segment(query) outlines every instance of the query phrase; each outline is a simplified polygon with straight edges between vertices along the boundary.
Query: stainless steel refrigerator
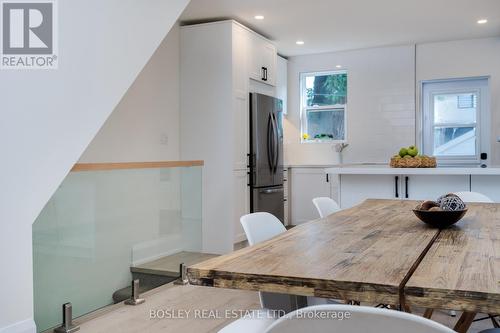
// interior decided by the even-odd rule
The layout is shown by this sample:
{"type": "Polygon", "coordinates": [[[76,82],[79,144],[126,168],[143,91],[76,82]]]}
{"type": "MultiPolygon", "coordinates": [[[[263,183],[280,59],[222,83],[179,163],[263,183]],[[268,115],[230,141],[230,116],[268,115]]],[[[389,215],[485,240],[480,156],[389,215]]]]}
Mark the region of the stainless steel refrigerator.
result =
{"type": "Polygon", "coordinates": [[[283,138],[282,115],[282,101],[276,98],[261,94],[255,93],[250,93],[250,146],[249,163],[250,171],[251,203],[250,201],[251,212],[269,212],[284,222],[284,203],[283,180],[283,138]]]}

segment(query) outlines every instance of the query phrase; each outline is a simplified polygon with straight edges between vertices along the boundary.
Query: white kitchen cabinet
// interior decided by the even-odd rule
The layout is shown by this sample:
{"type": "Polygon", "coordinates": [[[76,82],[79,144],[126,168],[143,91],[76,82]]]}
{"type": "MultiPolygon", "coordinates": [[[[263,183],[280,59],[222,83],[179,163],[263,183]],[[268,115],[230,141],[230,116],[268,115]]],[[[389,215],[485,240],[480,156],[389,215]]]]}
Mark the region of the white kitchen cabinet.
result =
{"type": "Polygon", "coordinates": [[[290,198],[289,173],[289,169],[288,168],[284,168],[283,173],[283,182],[284,202],[284,225],[290,225],[290,218],[289,220],[290,214],[290,206],[289,202],[290,198]]]}
{"type": "Polygon", "coordinates": [[[339,203],[342,209],[349,208],[358,204],[367,199],[373,198],[382,199],[394,199],[401,198],[401,191],[400,180],[401,176],[389,175],[341,175],[339,183],[340,201],[339,203]]]}
{"type": "Polygon", "coordinates": [[[471,175],[471,191],[481,193],[485,195],[495,202],[500,202],[500,175],[471,175]]]}
{"type": "Polygon", "coordinates": [[[246,177],[247,167],[247,155],[249,151],[249,103],[250,81],[272,88],[269,84],[274,84],[276,55],[272,56],[270,50],[275,47],[264,38],[235,21],[228,20],[181,27],[181,86],[180,153],[183,160],[204,160],[203,177],[203,236],[204,252],[225,253],[232,251],[234,242],[239,240],[242,235],[238,217],[249,212],[248,208],[250,203],[246,177]],[[257,62],[268,69],[268,84],[262,84],[249,78],[253,77],[251,69],[257,62]],[[259,41],[259,50],[254,49],[255,40],[259,41]]]}
{"type": "Polygon", "coordinates": [[[288,110],[287,105],[287,81],[288,77],[287,72],[288,64],[288,60],[278,55],[277,60],[277,64],[276,87],[276,97],[282,100],[283,106],[282,104],[283,114],[286,115],[288,110]]]}
{"type": "Polygon", "coordinates": [[[234,199],[234,207],[233,211],[234,215],[233,222],[233,233],[235,242],[242,241],[246,239],[245,234],[240,222],[240,217],[250,213],[250,193],[248,183],[248,175],[246,170],[242,170],[238,171],[233,171],[233,187],[234,199]]]}
{"type": "Polygon", "coordinates": [[[276,47],[266,39],[261,36],[256,34],[252,34],[251,39],[251,58],[250,62],[251,66],[250,71],[250,77],[256,80],[270,85],[275,86],[276,82],[277,53],[276,47]]]}
{"type": "Polygon", "coordinates": [[[403,175],[401,178],[401,195],[403,199],[416,200],[435,200],[441,195],[454,192],[469,191],[469,175],[403,175]]]}
{"type": "Polygon", "coordinates": [[[294,168],[291,169],[291,181],[289,185],[291,194],[291,221],[293,225],[299,224],[313,220],[318,219],[319,217],[318,213],[311,200],[316,197],[331,197],[331,190],[330,175],[325,174],[324,169],[320,168],[294,168]]]}
{"type": "Polygon", "coordinates": [[[469,191],[469,175],[387,175],[355,174],[342,174],[340,177],[340,202],[341,208],[348,208],[358,204],[367,199],[388,199],[411,200],[435,200],[440,196],[447,193],[463,191],[469,191]]]}
{"type": "Polygon", "coordinates": [[[233,155],[233,170],[246,170],[248,163],[247,156],[249,152],[249,78],[248,69],[249,65],[248,52],[251,46],[250,40],[249,36],[250,32],[238,26],[234,26],[232,35],[233,53],[233,71],[232,75],[233,81],[232,93],[233,105],[233,146],[234,150],[233,155]]]}

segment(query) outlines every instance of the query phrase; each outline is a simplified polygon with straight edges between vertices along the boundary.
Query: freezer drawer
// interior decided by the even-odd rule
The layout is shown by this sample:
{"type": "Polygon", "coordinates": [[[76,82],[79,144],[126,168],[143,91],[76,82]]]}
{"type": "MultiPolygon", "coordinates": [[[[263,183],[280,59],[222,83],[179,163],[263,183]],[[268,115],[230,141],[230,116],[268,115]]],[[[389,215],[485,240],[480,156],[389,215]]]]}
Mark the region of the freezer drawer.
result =
{"type": "Polygon", "coordinates": [[[272,214],[278,218],[282,222],[284,222],[284,190],[282,185],[277,187],[253,188],[252,191],[252,203],[251,212],[267,212],[272,214]]]}

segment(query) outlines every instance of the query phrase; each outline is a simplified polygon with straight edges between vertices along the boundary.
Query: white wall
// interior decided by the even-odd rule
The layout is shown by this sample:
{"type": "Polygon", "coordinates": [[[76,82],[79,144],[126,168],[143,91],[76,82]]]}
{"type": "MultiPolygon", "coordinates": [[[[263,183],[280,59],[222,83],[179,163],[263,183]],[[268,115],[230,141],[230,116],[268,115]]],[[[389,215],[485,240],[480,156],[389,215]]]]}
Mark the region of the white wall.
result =
{"type": "Polygon", "coordinates": [[[59,69],[50,71],[4,71],[0,73],[1,108],[0,137],[2,157],[0,180],[2,187],[0,194],[0,266],[8,270],[0,278],[0,294],[8,301],[0,304],[0,333],[20,328],[24,332],[33,331],[32,249],[31,224],[71,167],[77,160],[177,19],[189,0],[156,1],[112,0],[74,0],[70,1],[59,1],[59,69]]]}
{"type": "Polygon", "coordinates": [[[79,162],[84,163],[146,161],[158,161],[179,160],[179,119],[180,115],[179,98],[179,72],[180,66],[179,33],[180,29],[178,24],[172,28],[115,109],[104,124],[83,154],[79,162]]]}
{"type": "Polygon", "coordinates": [[[290,57],[288,64],[288,114],[284,121],[285,135],[285,163],[290,165],[333,164],[337,163],[337,156],[332,144],[320,143],[300,144],[300,104],[299,77],[301,72],[336,70],[336,65],[342,65],[342,69],[348,72],[347,136],[349,146],[344,152],[344,163],[359,162],[385,162],[403,146],[413,145],[415,139],[414,46],[395,46],[342,52],[290,57]]]}
{"type": "MultiPolygon", "coordinates": [[[[500,143],[496,143],[496,137],[500,135],[500,37],[495,38],[479,39],[434,43],[418,45],[417,50],[417,81],[427,80],[457,78],[488,76],[490,77],[490,84],[491,144],[491,164],[496,165],[500,165],[500,143]]],[[[420,96],[419,89],[416,96],[420,96]]]]}

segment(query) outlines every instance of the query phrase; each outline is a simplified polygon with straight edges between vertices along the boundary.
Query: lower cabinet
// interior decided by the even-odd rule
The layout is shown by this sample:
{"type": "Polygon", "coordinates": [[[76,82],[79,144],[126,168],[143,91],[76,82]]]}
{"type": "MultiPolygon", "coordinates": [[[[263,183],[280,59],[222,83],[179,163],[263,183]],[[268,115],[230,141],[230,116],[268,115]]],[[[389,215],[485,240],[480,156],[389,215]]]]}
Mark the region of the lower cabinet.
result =
{"type": "Polygon", "coordinates": [[[349,208],[358,204],[369,198],[386,199],[393,199],[401,197],[401,185],[400,180],[401,176],[387,175],[346,175],[344,174],[339,176],[340,180],[339,187],[340,206],[342,209],[349,208]]]}
{"type": "Polygon", "coordinates": [[[248,182],[248,175],[246,170],[238,170],[233,172],[233,184],[234,188],[233,192],[235,196],[234,198],[233,219],[233,229],[234,243],[242,241],[246,239],[243,229],[240,222],[240,217],[250,212],[250,202],[248,182]]]}
{"type": "Polygon", "coordinates": [[[471,175],[471,191],[481,193],[485,195],[495,202],[500,202],[500,176],[492,175],[471,175]]]}
{"type": "Polygon", "coordinates": [[[452,192],[469,191],[470,186],[468,175],[370,175],[346,175],[344,174],[340,176],[340,205],[343,209],[351,207],[371,198],[380,199],[423,200],[435,200],[441,195],[452,192]]]}
{"type": "Polygon", "coordinates": [[[319,218],[318,213],[311,200],[316,197],[330,197],[337,201],[337,177],[325,174],[324,168],[291,168],[289,184],[291,212],[290,216],[291,224],[295,225],[310,221],[319,218]],[[332,193],[335,195],[332,198],[332,193]]]}
{"type": "Polygon", "coordinates": [[[412,175],[410,176],[403,176],[402,179],[403,198],[413,200],[435,200],[441,195],[454,192],[468,191],[470,190],[469,175],[412,175]]]}

